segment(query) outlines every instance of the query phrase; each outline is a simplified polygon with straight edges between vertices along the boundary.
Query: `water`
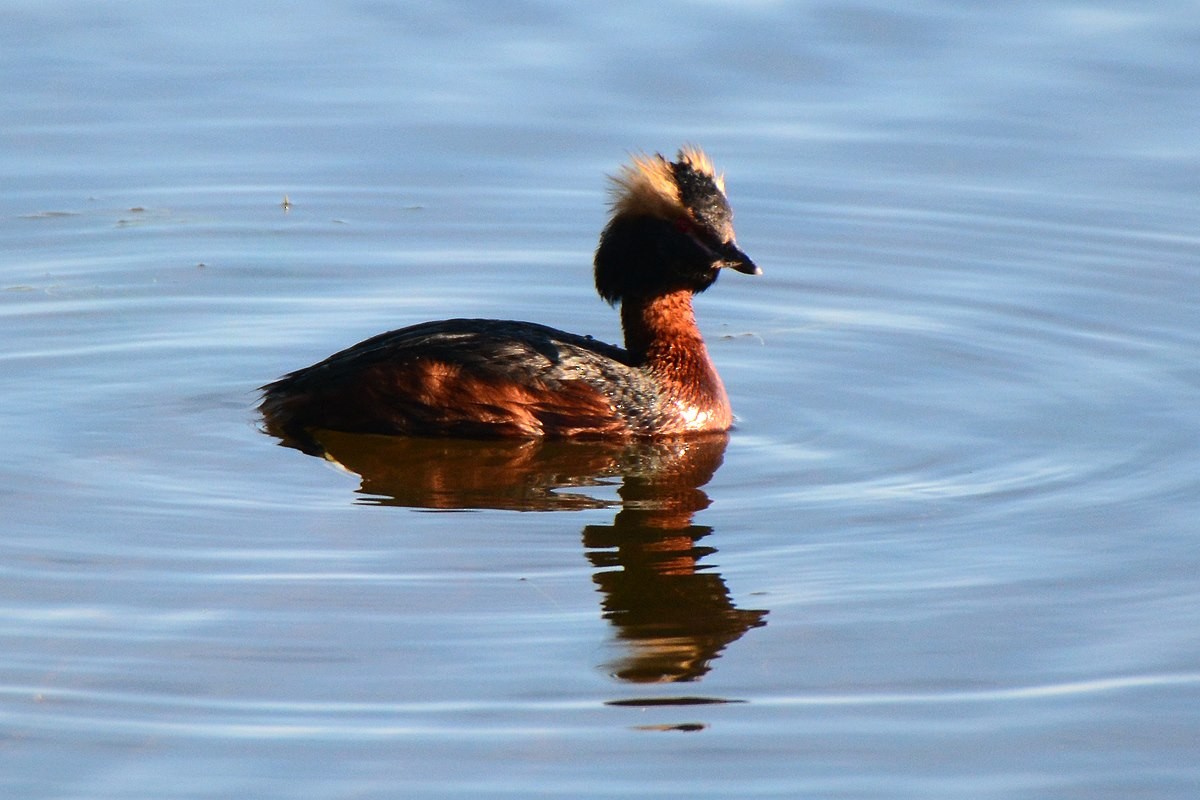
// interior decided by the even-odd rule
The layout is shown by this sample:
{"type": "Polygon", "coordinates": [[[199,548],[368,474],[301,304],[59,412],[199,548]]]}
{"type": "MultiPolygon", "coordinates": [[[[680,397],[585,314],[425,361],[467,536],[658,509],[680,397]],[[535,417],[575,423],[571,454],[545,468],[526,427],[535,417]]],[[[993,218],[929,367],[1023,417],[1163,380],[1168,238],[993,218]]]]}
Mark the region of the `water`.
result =
{"type": "Polygon", "coordinates": [[[1199,537],[1198,298],[1198,19],[1193,4],[886,4],[522,5],[214,4],[193,8],[135,2],[115,5],[9,3],[0,32],[5,118],[0,124],[0,301],[5,448],[0,463],[0,784],[6,797],[41,798],[575,796],[937,798],[1194,798],[1200,781],[1199,537]],[[605,214],[603,178],[633,149],[669,149],[700,142],[727,173],[741,243],[766,275],[727,275],[697,303],[700,320],[740,418],[731,437],[680,448],[335,441],[343,469],[276,444],[256,428],[254,387],[378,331],[449,315],[523,318],[616,340],[617,318],[590,290],[589,258],[605,214]]]}

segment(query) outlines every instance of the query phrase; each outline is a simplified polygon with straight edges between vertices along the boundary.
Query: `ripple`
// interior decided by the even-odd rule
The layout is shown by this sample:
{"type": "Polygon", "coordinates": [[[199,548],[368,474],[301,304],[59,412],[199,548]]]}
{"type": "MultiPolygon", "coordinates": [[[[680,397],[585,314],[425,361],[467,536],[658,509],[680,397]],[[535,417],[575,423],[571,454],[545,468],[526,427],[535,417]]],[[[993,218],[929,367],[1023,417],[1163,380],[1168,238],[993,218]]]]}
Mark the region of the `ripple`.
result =
{"type": "Polygon", "coordinates": [[[295,739],[332,739],[346,741],[416,736],[451,738],[474,735],[521,737],[546,729],[544,725],[520,726],[505,722],[489,725],[467,720],[498,715],[505,718],[515,713],[545,717],[547,721],[564,712],[595,708],[599,701],[513,702],[432,701],[424,702],[324,702],[198,699],[144,692],[130,693],[18,686],[0,687],[7,708],[0,715],[7,725],[62,733],[138,736],[169,735],[201,739],[260,740],[295,739]],[[460,717],[459,725],[448,721],[460,717]]]}
{"type": "Polygon", "coordinates": [[[602,701],[590,699],[523,701],[327,702],[201,699],[142,692],[133,693],[11,685],[0,688],[6,706],[0,717],[9,727],[73,735],[166,736],[237,741],[286,739],[354,741],[423,737],[459,739],[472,736],[520,738],[546,731],[556,717],[567,712],[583,712],[601,705],[617,708],[686,707],[738,704],[767,708],[911,707],[1032,702],[1200,686],[1200,672],[1118,676],[1042,684],[961,691],[824,693],[805,695],[767,696],[738,700],[709,697],[652,697],[602,701]]]}
{"type": "Polygon", "coordinates": [[[935,704],[987,704],[1001,702],[1035,700],[1117,693],[1184,686],[1200,686],[1200,673],[1170,673],[1155,675],[1118,676],[1058,683],[965,691],[944,691],[925,693],[877,693],[777,697],[754,701],[763,704],[777,706],[917,706],[935,704]]]}
{"type": "Polygon", "coordinates": [[[921,206],[799,202],[797,212],[821,220],[813,248],[839,258],[803,266],[803,284],[789,279],[772,308],[774,323],[756,329],[766,347],[739,353],[748,360],[728,379],[739,415],[739,434],[732,447],[759,453],[760,486],[793,485],[771,493],[782,502],[816,503],[981,500],[1028,508],[1030,503],[1145,502],[1194,486],[1184,465],[1192,446],[1180,443],[1179,432],[1196,428],[1186,409],[1198,386],[1191,355],[1200,350],[1200,332],[1187,323],[1200,294],[1181,266],[1198,237],[1162,227],[1161,218],[1120,215],[1094,198],[1013,197],[1000,215],[985,192],[963,189],[961,203],[974,210],[953,212],[921,206]],[[785,401],[772,386],[783,369],[796,375],[786,386],[800,398],[790,424],[771,411],[785,401]],[[780,472],[800,468],[802,480],[780,481],[780,472]]]}

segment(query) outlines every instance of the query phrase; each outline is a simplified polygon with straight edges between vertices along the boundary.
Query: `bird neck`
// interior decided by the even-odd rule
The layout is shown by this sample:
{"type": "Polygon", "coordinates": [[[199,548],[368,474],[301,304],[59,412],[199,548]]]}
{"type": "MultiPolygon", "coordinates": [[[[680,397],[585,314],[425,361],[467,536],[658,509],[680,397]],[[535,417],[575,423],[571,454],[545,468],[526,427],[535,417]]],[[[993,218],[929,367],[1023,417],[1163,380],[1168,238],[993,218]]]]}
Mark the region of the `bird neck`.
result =
{"type": "Polygon", "coordinates": [[[726,430],[732,422],[732,414],[727,393],[706,348],[696,323],[692,303],[692,292],[684,290],[650,297],[627,297],[622,300],[621,313],[626,348],[634,363],[654,375],[667,403],[686,417],[685,430],[726,430]]]}
{"type": "Polygon", "coordinates": [[[706,349],[695,319],[691,292],[686,289],[649,297],[627,297],[622,300],[621,317],[626,349],[637,363],[653,366],[664,361],[688,358],[706,363],[709,361],[706,349]]]}

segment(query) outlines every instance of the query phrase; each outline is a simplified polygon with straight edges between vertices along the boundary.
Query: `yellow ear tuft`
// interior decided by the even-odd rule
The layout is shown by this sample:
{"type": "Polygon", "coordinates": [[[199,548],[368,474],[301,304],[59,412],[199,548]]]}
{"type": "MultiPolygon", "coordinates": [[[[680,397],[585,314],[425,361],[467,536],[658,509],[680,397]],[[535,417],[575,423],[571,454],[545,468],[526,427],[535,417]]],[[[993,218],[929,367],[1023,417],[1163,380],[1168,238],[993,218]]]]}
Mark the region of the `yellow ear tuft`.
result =
{"type": "Polygon", "coordinates": [[[681,199],[679,190],[671,166],[659,153],[654,155],[634,154],[629,165],[623,166],[617,175],[611,176],[612,209],[614,214],[645,215],[668,219],[673,219],[687,213],[681,199]]]}

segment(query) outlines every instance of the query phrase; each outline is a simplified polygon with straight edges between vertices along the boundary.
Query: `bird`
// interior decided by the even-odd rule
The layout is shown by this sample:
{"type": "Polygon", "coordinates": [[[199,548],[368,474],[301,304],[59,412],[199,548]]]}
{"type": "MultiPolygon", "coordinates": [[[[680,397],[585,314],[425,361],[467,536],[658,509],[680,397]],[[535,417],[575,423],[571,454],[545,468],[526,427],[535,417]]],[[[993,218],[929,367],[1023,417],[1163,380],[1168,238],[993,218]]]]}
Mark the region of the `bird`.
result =
{"type": "Polygon", "coordinates": [[[601,298],[619,309],[625,347],[531,322],[483,319],[451,319],[417,324],[374,336],[261,387],[260,411],[266,431],[282,437],[305,437],[316,431],[482,439],[497,438],[646,439],[726,432],[734,423],[730,401],[696,323],[692,297],[712,286],[724,269],[755,276],[763,272],[737,245],[724,178],[701,148],[687,144],[670,160],[660,154],[634,154],[610,179],[611,214],[600,236],[593,260],[595,288],[601,298]]]}

